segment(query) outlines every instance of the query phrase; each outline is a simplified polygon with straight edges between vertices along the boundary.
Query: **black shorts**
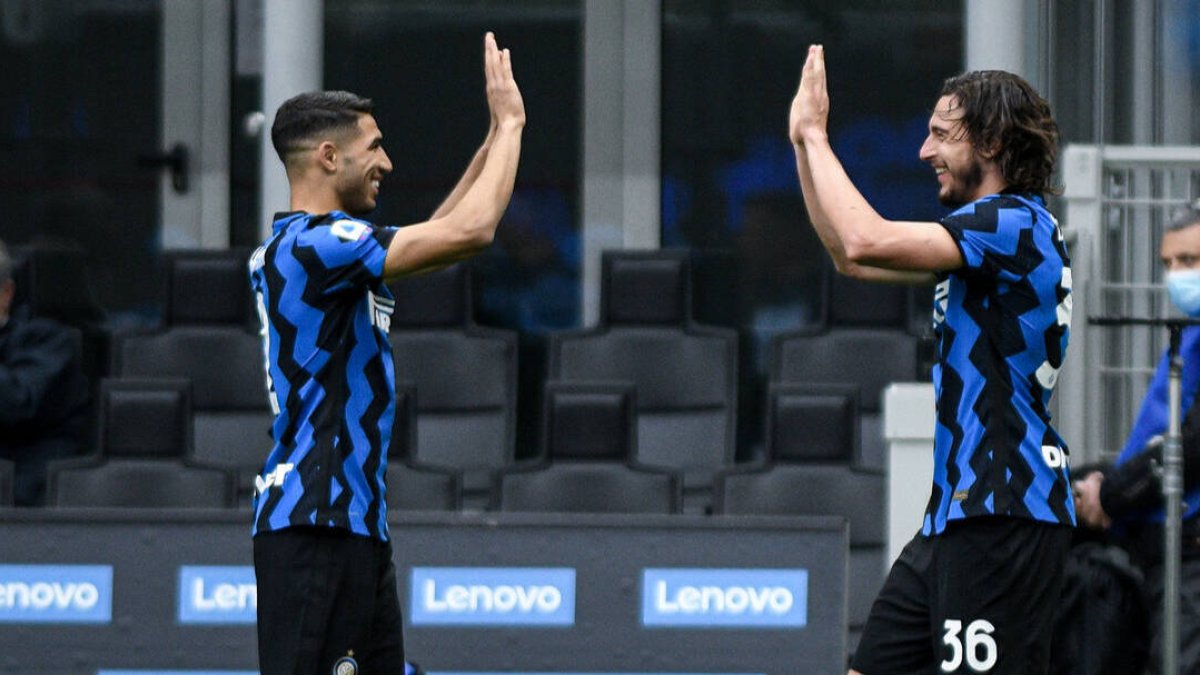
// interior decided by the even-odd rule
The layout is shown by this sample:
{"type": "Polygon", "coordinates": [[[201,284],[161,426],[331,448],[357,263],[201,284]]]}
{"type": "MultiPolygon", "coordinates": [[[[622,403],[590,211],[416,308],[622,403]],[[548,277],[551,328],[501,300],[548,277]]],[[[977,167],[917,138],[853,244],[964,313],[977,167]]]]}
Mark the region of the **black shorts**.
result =
{"type": "Polygon", "coordinates": [[[865,675],[891,675],[923,673],[979,673],[1033,675],[1048,673],[1055,612],[1059,603],[1071,533],[1070,527],[1018,518],[979,517],[951,522],[942,534],[931,537],[915,536],[904,548],[873,605],[851,665],[865,675]]]}
{"type": "Polygon", "coordinates": [[[257,535],[254,539],[254,557],[258,594],[258,638],[261,675],[358,675],[401,675],[405,672],[402,633],[402,619],[390,544],[333,527],[293,527],[257,535]]]}

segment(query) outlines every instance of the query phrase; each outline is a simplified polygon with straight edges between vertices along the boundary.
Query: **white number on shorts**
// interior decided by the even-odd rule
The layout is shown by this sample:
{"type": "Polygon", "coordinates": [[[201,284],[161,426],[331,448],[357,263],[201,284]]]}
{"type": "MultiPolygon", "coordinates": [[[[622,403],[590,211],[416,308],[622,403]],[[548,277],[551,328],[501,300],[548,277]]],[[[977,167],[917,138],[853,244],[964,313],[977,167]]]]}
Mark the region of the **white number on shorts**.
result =
{"type": "Polygon", "coordinates": [[[961,666],[965,657],[968,666],[975,672],[987,672],[995,665],[998,657],[996,641],[991,636],[995,629],[991,622],[981,619],[972,622],[966,627],[965,643],[959,636],[962,631],[962,622],[958,620],[948,619],[944,622],[945,633],[942,642],[950,648],[950,657],[940,663],[942,672],[954,672],[961,666]]]}

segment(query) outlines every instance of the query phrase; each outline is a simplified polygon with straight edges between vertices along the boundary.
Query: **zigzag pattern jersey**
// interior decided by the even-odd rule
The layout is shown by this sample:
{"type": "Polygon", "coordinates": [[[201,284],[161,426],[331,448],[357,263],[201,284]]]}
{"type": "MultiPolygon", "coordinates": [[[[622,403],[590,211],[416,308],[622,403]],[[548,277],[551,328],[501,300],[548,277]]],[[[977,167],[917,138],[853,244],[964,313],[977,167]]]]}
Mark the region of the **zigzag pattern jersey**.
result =
{"type": "Polygon", "coordinates": [[[1068,447],[1050,424],[1049,401],[1066,353],[1071,310],[1071,274],[1069,258],[1058,224],[1037,195],[1002,193],[982,198],[953,212],[941,221],[959,247],[965,264],[960,269],[940,275],[934,298],[934,329],[939,343],[933,377],[937,401],[934,453],[934,483],[921,531],[925,535],[942,533],[948,521],[982,515],[1005,515],[1070,525],[1075,519],[1068,467],[1068,447]]]}
{"type": "Polygon", "coordinates": [[[256,483],[254,534],[302,524],[335,527],[387,541],[384,476],[395,408],[394,367],[388,333],[394,300],[382,278],[387,249],[396,229],[379,227],[336,211],[319,215],[297,212],[276,215],[271,236],[250,258],[250,280],[261,322],[268,394],[276,416],[272,429],[273,446],[256,483]]]}

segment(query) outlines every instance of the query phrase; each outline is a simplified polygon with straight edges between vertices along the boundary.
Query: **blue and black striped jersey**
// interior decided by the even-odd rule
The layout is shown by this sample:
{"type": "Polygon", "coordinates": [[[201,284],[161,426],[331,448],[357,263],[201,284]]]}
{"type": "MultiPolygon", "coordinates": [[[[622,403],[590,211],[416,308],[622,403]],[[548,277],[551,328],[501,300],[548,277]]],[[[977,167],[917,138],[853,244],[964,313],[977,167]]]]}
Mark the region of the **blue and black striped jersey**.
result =
{"type": "Polygon", "coordinates": [[[261,321],[268,393],[276,416],[272,431],[274,443],[256,485],[254,534],[299,525],[341,527],[355,533],[384,540],[388,539],[384,495],[384,476],[395,406],[394,367],[388,333],[394,301],[382,278],[387,249],[396,229],[381,228],[336,211],[319,215],[297,212],[276,215],[271,236],[250,258],[250,279],[261,321]]]}
{"type": "Polygon", "coordinates": [[[941,221],[961,250],[964,267],[940,276],[934,299],[934,326],[939,353],[933,376],[937,401],[933,488],[921,530],[925,535],[942,533],[948,521],[980,515],[1005,515],[1073,525],[1075,516],[1067,462],[1068,448],[1051,424],[1048,404],[1067,350],[1071,309],[1071,270],[1066,247],[1057,223],[1039,196],[1003,193],[982,198],[955,211],[941,221]]]}

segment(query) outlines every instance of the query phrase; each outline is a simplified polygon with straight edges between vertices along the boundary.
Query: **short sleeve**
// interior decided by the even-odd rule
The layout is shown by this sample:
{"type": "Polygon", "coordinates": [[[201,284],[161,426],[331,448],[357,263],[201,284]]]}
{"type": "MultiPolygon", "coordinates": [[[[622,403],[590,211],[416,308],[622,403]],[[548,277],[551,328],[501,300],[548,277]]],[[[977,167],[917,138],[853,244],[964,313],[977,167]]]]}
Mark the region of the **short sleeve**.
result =
{"type": "Polygon", "coordinates": [[[299,245],[313,252],[306,264],[309,277],[317,282],[329,294],[374,284],[382,279],[388,247],[395,234],[395,228],[380,227],[358,219],[332,217],[326,221],[309,228],[300,236],[299,245]]]}
{"type": "Polygon", "coordinates": [[[1003,198],[972,203],[941,219],[941,224],[950,234],[959,248],[964,262],[963,270],[986,275],[1010,274],[1017,277],[1024,276],[1037,261],[1026,258],[1037,257],[1032,244],[1034,217],[1031,211],[1018,201],[1008,206],[1003,198]]]}

